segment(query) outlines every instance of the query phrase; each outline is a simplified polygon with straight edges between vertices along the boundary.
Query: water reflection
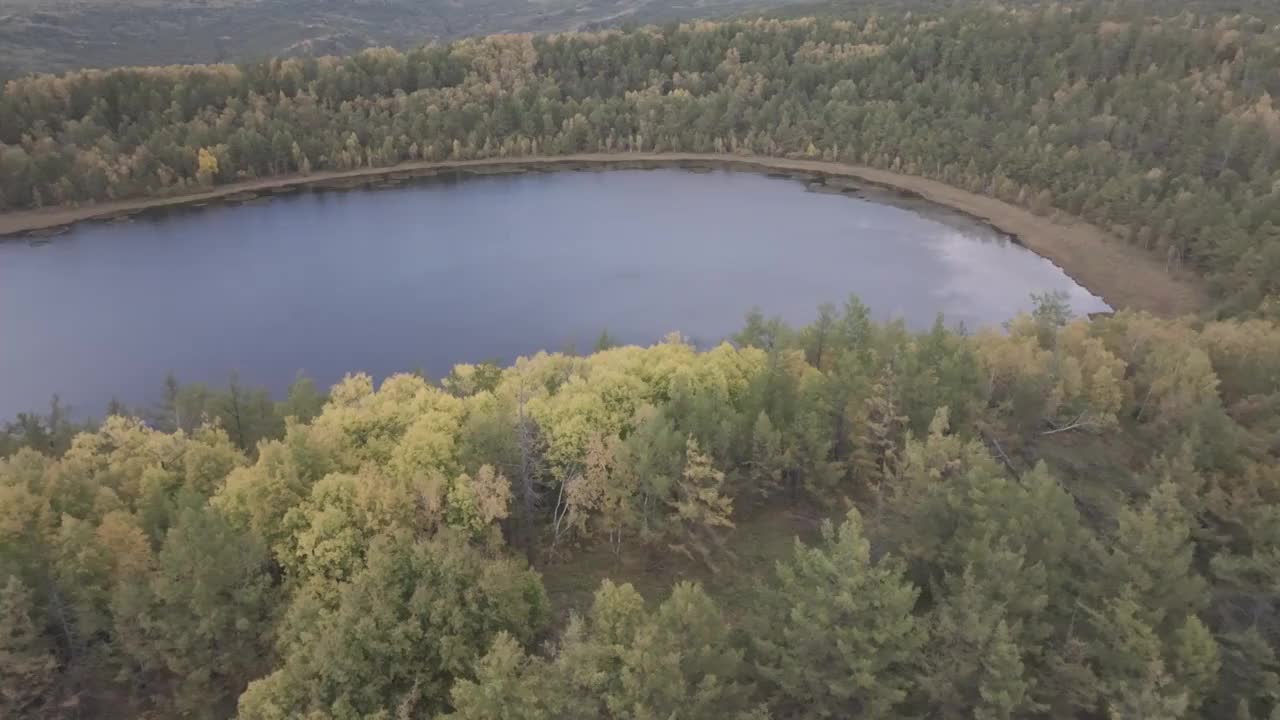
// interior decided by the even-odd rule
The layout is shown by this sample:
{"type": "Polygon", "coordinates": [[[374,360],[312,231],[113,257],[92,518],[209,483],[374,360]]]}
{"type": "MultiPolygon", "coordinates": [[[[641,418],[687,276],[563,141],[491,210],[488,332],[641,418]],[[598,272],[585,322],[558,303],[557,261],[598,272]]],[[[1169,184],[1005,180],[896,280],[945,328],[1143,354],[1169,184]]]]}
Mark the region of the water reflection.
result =
{"type": "Polygon", "coordinates": [[[0,244],[0,418],[44,405],[54,391],[86,412],[98,412],[114,394],[130,404],[154,400],[165,372],[173,369],[181,380],[223,383],[234,368],[246,382],[282,390],[301,367],[325,384],[352,369],[379,374],[420,368],[437,377],[457,362],[512,358],[544,348],[588,348],[602,329],[626,342],[651,343],[673,329],[708,343],[735,331],[752,305],[797,324],[808,322],[819,304],[858,294],[878,319],[902,318],[910,327],[926,329],[939,311],[970,328],[999,323],[1030,306],[1030,292],[1067,291],[1078,315],[1106,307],[1055,266],[963,216],[806,191],[801,183],[745,173],[650,170],[493,177],[375,191],[294,194],[263,204],[172,213],[127,224],[84,225],[46,245],[0,244]]]}

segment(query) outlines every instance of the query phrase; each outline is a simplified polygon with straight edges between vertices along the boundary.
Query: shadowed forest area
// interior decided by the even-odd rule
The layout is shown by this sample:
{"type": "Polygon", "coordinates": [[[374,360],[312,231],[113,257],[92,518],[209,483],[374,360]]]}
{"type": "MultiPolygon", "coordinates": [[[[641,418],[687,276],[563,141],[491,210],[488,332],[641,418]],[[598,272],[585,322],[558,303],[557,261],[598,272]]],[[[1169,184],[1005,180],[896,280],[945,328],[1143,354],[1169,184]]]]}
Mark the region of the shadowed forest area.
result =
{"type": "Polygon", "coordinates": [[[729,341],[701,351],[677,333],[650,347],[619,346],[604,332],[592,354],[541,353],[512,362],[459,365],[439,381],[408,372],[379,381],[356,370],[326,392],[301,377],[283,399],[232,381],[225,390],[168,379],[158,408],[113,407],[105,421],[79,424],[56,399],[48,415],[23,414],[0,432],[0,716],[29,718],[466,719],[1112,718],[1280,718],[1280,109],[1280,27],[1245,14],[1135,15],[1131,6],[1093,3],[844,17],[831,5],[817,18],[719,21],[547,36],[505,35],[335,57],[30,76],[9,82],[0,96],[0,207],[7,211],[181,193],[253,179],[420,161],[598,152],[705,152],[824,159],[925,176],[1063,218],[1081,217],[1207,281],[1213,300],[1201,315],[1169,319],[1131,310],[1073,319],[1060,296],[1038,296],[1035,311],[983,332],[877,323],[858,299],[819,308],[811,325],[793,328],[756,310],[729,341]]]}

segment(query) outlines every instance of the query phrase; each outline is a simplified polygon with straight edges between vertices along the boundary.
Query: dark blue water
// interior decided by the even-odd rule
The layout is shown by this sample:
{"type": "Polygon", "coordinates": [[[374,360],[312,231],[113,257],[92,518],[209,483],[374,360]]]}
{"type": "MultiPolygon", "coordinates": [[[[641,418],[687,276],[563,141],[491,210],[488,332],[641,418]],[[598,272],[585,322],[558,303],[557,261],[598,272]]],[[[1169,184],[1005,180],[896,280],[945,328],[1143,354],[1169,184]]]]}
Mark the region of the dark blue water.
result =
{"type": "Polygon", "coordinates": [[[879,319],[902,317],[911,327],[926,328],[938,312],[971,328],[1000,323],[1030,306],[1031,292],[1066,290],[1077,313],[1105,310],[1106,305],[1045,260],[988,228],[942,212],[927,214],[846,197],[807,192],[799,182],[742,173],[657,170],[489,177],[374,191],[301,194],[258,205],[183,211],[121,224],[84,224],[48,244],[0,243],[0,418],[45,406],[54,392],[83,413],[99,413],[113,395],[130,404],[155,400],[166,372],[173,370],[181,381],[223,384],[234,369],[245,383],[283,390],[301,369],[326,385],[350,370],[384,374],[421,368],[438,378],[455,363],[511,358],[540,349],[589,348],[604,328],[622,341],[648,343],[675,329],[704,344],[736,331],[752,305],[797,324],[812,320],[817,306],[858,294],[879,319]]]}

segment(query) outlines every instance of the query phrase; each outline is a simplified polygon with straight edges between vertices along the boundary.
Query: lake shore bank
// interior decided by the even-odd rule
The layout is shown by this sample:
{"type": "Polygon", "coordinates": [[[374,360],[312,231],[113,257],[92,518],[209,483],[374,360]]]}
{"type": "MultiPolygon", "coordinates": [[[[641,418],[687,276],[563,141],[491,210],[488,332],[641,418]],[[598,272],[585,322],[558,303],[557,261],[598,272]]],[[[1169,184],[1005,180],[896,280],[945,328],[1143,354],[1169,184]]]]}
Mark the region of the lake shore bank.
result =
{"type": "Polygon", "coordinates": [[[1068,275],[1116,309],[1131,308],[1166,316],[1194,313],[1205,305],[1207,295],[1201,282],[1186,272],[1168,273],[1156,257],[1085,221],[1047,218],[1003,201],[956,188],[935,180],[872,168],[825,161],[719,154],[673,153],[617,153],[408,163],[394,166],[276,177],[221,186],[205,192],[158,198],[141,198],[74,207],[45,208],[0,214],[0,236],[55,235],[80,222],[122,219],[149,211],[224,202],[244,202],[302,189],[348,189],[395,184],[446,173],[500,174],[536,171],[635,169],[668,167],[717,168],[781,174],[815,183],[821,190],[859,196],[858,182],[912,196],[961,212],[994,227],[1062,268],[1068,275]]]}

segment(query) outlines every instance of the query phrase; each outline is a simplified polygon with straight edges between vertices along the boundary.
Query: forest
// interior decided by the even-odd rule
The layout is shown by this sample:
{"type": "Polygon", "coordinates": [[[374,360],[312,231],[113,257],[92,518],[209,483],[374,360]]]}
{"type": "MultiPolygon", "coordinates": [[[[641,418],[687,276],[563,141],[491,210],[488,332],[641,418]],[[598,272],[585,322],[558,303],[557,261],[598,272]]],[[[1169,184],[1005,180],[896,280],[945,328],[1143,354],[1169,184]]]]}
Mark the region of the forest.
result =
{"type": "Polygon", "coordinates": [[[1280,718],[1280,109],[1280,27],[1245,15],[1136,16],[1106,3],[958,9],[939,14],[737,20],[546,36],[506,35],[333,57],[32,75],[9,81],[0,95],[0,211],[176,194],[242,180],[429,160],[677,150],[829,159],[924,175],[1050,214],[1085,218],[1208,279],[1215,301],[1201,316],[1173,318],[1126,310],[1093,319],[1072,317],[1062,296],[1037,297],[1035,311],[977,333],[939,321],[925,333],[878,321],[858,298],[818,308],[810,325],[792,327],[756,309],[726,342],[701,349],[676,332],[651,346],[618,346],[605,332],[591,353],[564,352],[456,366],[447,376],[351,374],[327,390],[300,376],[283,399],[232,380],[224,390],[167,378],[158,407],[113,406],[101,422],[76,419],[61,402],[0,426],[0,717],[372,720],[767,720],[868,718],[1149,720],[1280,718]]]}
{"type": "Polygon", "coordinates": [[[347,57],[277,59],[242,64],[93,70],[11,79],[0,96],[0,210],[177,194],[254,178],[395,165],[400,162],[592,152],[681,151],[804,157],[861,164],[934,178],[1043,212],[1085,218],[1150,251],[1169,266],[1186,266],[1206,276],[1215,294],[1215,316],[1280,318],[1280,112],[1272,101],[1280,91],[1280,29],[1252,16],[1115,14],[1106,4],[1087,2],[1020,9],[960,8],[940,15],[910,14],[685,23],[623,31],[478,37],[406,51],[378,48],[347,57]]]}
{"type": "Polygon", "coordinates": [[[1002,329],[965,335],[939,324],[924,334],[873,321],[860,301],[820,308],[812,325],[792,329],[755,311],[732,341],[700,352],[676,334],[651,347],[612,347],[606,335],[591,355],[539,354],[508,365],[461,365],[435,384],[417,375],[349,375],[324,395],[303,379],[277,407],[249,390],[220,393],[175,384],[146,422],[125,412],[81,432],[10,436],[0,475],[0,709],[4,717],[475,718],[1268,718],[1280,711],[1280,566],[1280,326],[1264,320],[1172,320],[1127,311],[1093,321],[1072,318],[1052,295],[1002,329]],[[769,552],[754,547],[773,518],[769,552]]]}

